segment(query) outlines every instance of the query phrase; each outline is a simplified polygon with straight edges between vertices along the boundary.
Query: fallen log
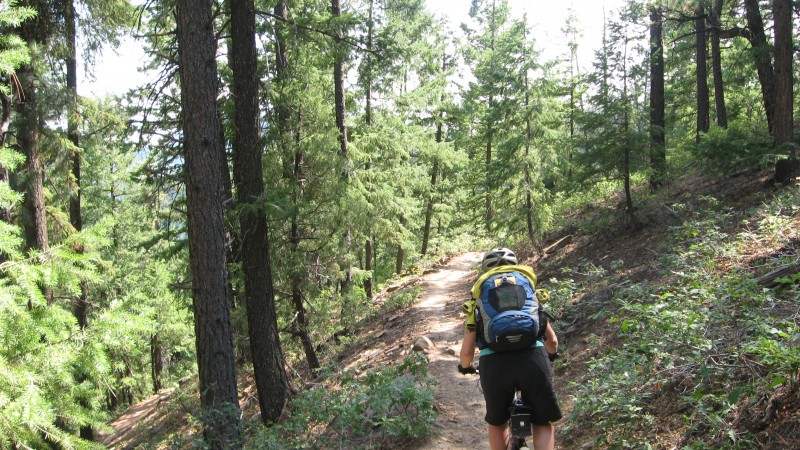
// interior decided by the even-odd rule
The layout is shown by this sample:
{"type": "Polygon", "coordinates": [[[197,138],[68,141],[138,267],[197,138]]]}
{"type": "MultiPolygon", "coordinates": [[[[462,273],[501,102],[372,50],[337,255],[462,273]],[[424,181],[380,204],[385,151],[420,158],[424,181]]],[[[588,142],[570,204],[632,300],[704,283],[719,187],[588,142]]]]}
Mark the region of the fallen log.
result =
{"type": "Polygon", "coordinates": [[[555,252],[572,242],[573,235],[567,235],[554,243],[543,250],[544,254],[550,254],[555,252]]]}
{"type": "Polygon", "coordinates": [[[758,285],[768,288],[773,288],[781,284],[778,280],[782,278],[792,277],[800,272],[800,259],[792,264],[787,265],[761,276],[756,279],[758,285]]]}

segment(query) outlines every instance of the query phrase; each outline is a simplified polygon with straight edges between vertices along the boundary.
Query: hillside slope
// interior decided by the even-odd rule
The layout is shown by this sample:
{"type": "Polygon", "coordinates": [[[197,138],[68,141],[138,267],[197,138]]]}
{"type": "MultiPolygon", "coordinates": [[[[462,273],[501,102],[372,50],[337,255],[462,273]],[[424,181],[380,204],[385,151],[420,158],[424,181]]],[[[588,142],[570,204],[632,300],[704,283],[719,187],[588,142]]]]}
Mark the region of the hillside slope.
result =
{"type": "MultiPolygon", "coordinates": [[[[691,176],[638,204],[639,229],[628,228],[615,199],[599,200],[570,216],[571,226],[548,237],[543,251],[520,250],[524,263],[535,267],[541,287],[551,290],[550,311],[558,317],[555,325],[564,357],[555,363],[556,384],[566,417],[557,427],[558,449],[618,448],[800,448],[800,347],[800,301],[797,280],[800,240],[800,190],[797,186],[773,187],[766,172],[721,179],[691,176]],[[769,279],[769,273],[784,267],[784,277],[769,279]]],[[[337,358],[343,368],[357,373],[394,366],[416,351],[424,356],[433,381],[434,408],[438,413],[431,438],[416,441],[342,442],[343,448],[384,448],[465,449],[486,447],[482,401],[476,376],[461,376],[455,370],[463,320],[459,307],[467,297],[480,253],[465,253],[420,276],[407,278],[390,289],[418,293],[413,305],[375,315],[362,326],[351,347],[337,358]]],[[[115,448],[135,448],[147,440],[152,448],[173,446],[199,431],[184,418],[193,407],[191,398],[162,396],[136,407],[113,423],[117,432],[104,440],[115,448]]],[[[242,402],[246,415],[253,416],[252,388],[244,377],[242,402]]]]}
{"type": "Polygon", "coordinates": [[[797,185],[777,187],[770,183],[771,172],[763,172],[718,179],[693,174],[640,204],[637,213],[641,228],[628,228],[611,201],[600,201],[583,211],[570,235],[569,243],[535,261],[542,285],[572,295],[559,303],[556,313],[561,319],[556,325],[566,357],[556,367],[562,401],[573,416],[560,428],[560,449],[614,447],[649,448],[800,448],[800,396],[798,392],[800,353],[798,277],[800,257],[800,190],[797,185]],[[784,278],[774,278],[779,270],[784,278]]]}

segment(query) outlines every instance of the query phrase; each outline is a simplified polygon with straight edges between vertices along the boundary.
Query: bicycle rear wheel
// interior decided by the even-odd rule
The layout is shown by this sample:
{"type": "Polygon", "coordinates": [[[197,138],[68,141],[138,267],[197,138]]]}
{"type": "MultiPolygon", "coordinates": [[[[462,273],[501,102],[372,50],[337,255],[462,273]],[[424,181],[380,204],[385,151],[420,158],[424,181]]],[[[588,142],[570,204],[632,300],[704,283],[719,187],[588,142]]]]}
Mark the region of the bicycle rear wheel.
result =
{"type": "Polygon", "coordinates": [[[509,441],[507,448],[509,450],[530,450],[526,443],[523,437],[514,436],[510,436],[509,441]]]}

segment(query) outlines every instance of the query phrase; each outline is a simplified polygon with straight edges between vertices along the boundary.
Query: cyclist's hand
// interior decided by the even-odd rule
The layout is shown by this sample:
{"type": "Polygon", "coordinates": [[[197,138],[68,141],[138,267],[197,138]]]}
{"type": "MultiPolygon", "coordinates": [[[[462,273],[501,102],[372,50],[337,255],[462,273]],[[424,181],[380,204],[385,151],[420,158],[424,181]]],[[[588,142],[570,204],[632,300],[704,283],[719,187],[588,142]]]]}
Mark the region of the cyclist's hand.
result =
{"type": "Polygon", "coordinates": [[[556,359],[560,358],[560,353],[557,352],[552,354],[550,353],[548,353],[548,357],[551,362],[555,361],[556,359]]]}
{"type": "Polygon", "coordinates": [[[477,369],[473,366],[471,365],[465,368],[459,363],[457,368],[459,372],[463,375],[470,374],[475,374],[477,373],[477,369]]]}

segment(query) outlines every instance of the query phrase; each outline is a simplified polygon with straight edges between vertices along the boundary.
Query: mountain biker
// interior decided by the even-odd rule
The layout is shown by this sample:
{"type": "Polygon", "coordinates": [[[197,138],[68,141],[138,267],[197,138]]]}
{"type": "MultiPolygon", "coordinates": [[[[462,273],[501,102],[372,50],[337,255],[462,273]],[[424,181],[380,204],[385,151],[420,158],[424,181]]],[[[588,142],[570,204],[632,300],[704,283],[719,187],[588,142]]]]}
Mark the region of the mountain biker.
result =
{"type": "MultiPolygon", "coordinates": [[[[486,412],[485,419],[488,424],[488,437],[491,450],[505,449],[508,441],[509,434],[507,423],[510,417],[509,407],[517,389],[521,391],[523,402],[533,408],[532,423],[533,443],[536,450],[554,449],[554,429],[552,423],[560,419],[562,415],[551,381],[551,361],[558,356],[558,338],[548,322],[544,332],[544,342],[538,340],[529,348],[523,350],[495,352],[488,348],[481,349],[479,358],[480,381],[486,404],[486,412]]],[[[484,272],[495,267],[506,266],[511,270],[528,271],[536,279],[530,267],[517,265],[518,261],[514,252],[506,248],[496,248],[486,253],[482,260],[481,267],[484,272]]],[[[475,324],[468,313],[460,355],[460,363],[457,369],[462,373],[475,373],[473,365],[477,336],[475,324]]],[[[466,311],[470,306],[474,308],[474,299],[464,305],[466,311]]]]}

